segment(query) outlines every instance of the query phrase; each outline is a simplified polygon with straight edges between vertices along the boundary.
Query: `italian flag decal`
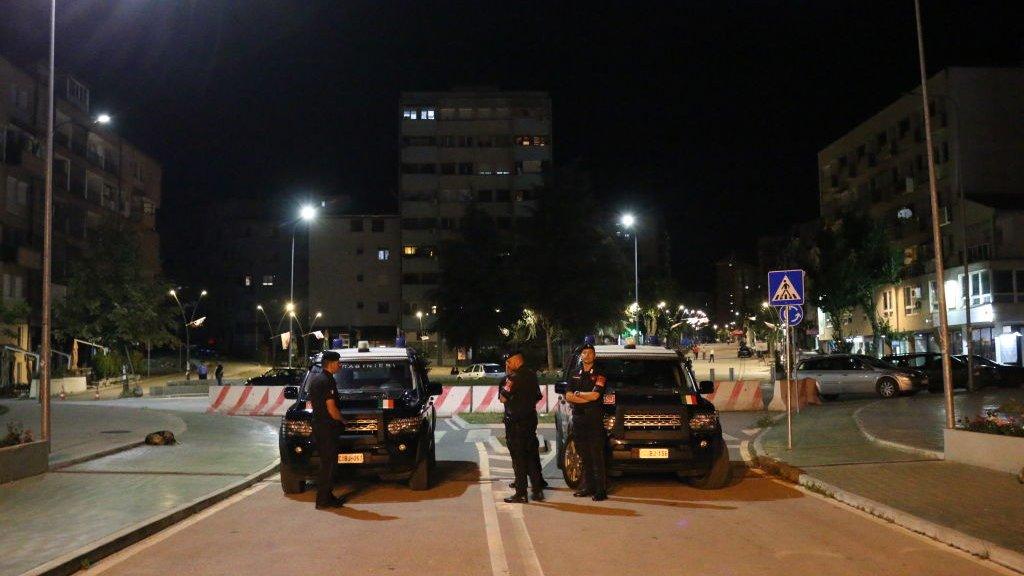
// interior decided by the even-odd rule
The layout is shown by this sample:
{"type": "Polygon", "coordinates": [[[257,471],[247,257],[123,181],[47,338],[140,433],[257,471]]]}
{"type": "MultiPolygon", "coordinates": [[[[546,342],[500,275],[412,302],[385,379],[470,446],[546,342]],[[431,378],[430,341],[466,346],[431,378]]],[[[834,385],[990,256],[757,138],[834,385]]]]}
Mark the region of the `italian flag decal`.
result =
{"type": "Polygon", "coordinates": [[[380,409],[393,409],[395,406],[395,400],[387,398],[382,398],[380,404],[380,409]]]}
{"type": "Polygon", "coordinates": [[[695,395],[686,394],[688,395],[684,395],[685,403],[688,405],[697,405],[698,403],[698,397],[695,395]]]}

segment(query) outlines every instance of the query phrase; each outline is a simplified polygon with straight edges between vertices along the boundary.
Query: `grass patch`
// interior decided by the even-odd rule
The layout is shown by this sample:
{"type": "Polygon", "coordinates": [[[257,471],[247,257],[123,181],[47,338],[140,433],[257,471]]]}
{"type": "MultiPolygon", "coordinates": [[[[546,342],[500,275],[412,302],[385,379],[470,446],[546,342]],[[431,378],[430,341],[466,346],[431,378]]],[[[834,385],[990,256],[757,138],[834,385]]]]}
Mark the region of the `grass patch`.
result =
{"type": "MultiPolygon", "coordinates": [[[[458,416],[470,424],[498,424],[503,422],[503,413],[490,413],[474,412],[472,413],[462,413],[458,416]]],[[[546,415],[542,414],[538,416],[538,422],[543,424],[548,423],[554,423],[554,414],[550,413],[546,415]]]]}
{"type": "Polygon", "coordinates": [[[766,428],[771,427],[774,423],[774,418],[770,415],[766,414],[758,419],[755,425],[760,428],[766,428]]]}

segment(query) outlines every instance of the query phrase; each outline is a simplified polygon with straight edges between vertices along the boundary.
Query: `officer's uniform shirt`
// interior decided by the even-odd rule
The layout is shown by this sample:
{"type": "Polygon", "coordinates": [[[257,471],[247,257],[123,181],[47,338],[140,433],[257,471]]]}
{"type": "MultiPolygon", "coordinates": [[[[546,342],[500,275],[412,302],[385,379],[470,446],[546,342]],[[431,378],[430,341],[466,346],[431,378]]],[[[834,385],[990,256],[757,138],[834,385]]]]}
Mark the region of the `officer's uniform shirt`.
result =
{"type": "Polygon", "coordinates": [[[315,433],[320,433],[340,428],[342,423],[333,419],[327,409],[327,399],[333,399],[336,405],[340,405],[335,382],[332,376],[324,371],[312,377],[309,388],[308,398],[312,406],[312,422],[315,433]]]}
{"type": "Polygon", "coordinates": [[[568,387],[569,392],[597,392],[599,396],[596,400],[580,404],[572,403],[572,414],[578,416],[600,416],[603,411],[602,407],[606,380],[604,375],[598,372],[595,367],[588,372],[581,367],[571,378],[568,387]]]}
{"type": "Polygon", "coordinates": [[[536,373],[522,366],[520,369],[508,375],[499,388],[499,394],[506,399],[505,406],[505,415],[516,420],[536,415],[536,402],[542,397],[540,391],[536,373]]]}

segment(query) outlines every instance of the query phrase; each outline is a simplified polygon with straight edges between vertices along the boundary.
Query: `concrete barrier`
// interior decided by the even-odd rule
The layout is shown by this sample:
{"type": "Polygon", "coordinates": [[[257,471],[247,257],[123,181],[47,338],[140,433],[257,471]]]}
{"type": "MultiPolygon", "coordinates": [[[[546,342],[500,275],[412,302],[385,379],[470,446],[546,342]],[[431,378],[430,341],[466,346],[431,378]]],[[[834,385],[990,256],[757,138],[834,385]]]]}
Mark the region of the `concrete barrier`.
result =
{"type": "Polygon", "coordinates": [[[740,380],[736,381],[723,381],[715,382],[715,392],[703,396],[708,400],[715,404],[715,408],[720,412],[735,411],[761,411],[765,410],[760,381],[756,380],[740,380]]]}
{"type": "Polygon", "coordinates": [[[767,409],[773,411],[785,411],[787,408],[787,382],[793,382],[793,392],[794,406],[798,409],[811,405],[820,405],[821,401],[815,381],[811,379],[804,379],[797,381],[788,381],[784,380],[776,381],[774,387],[772,400],[767,409]]]}
{"type": "Polygon", "coordinates": [[[226,386],[210,386],[208,391],[209,405],[207,412],[231,415],[258,416],[282,416],[293,401],[284,398],[284,386],[226,386]]]}
{"type": "MultiPolygon", "coordinates": [[[[51,396],[59,396],[62,391],[68,394],[82,393],[87,391],[87,380],[85,376],[72,376],[74,377],[52,378],[50,384],[50,392],[51,396]]],[[[30,385],[30,398],[34,399],[38,397],[38,393],[39,379],[33,379],[30,385]]]]}

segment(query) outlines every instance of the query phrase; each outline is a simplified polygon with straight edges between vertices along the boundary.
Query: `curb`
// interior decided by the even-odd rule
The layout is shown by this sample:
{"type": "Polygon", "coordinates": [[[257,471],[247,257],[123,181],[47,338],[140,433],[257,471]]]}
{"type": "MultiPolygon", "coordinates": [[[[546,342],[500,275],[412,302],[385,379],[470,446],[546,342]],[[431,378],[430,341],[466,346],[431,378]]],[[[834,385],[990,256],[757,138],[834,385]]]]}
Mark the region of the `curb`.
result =
{"type": "Polygon", "coordinates": [[[852,415],[852,417],[860,433],[871,442],[879,445],[885,447],[932,459],[941,460],[945,460],[945,453],[941,451],[930,450],[879,438],[868,431],[861,420],[860,415],[861,411],[878,403],[876,402],[858,408],[852,415]]]}
{"type": "Polygon", "coordinates": [[[823,481],[805,472],[801,469],[774,458],[755,454],[754,461],[757,467],[769,474],[807,489],[910,531],[963,551],[982,559],[988,560],[1008,569],[1024,574],[1024,554],[1001,547],[993,543],[935,523],[845,490],[823,481]]]}
{"type": "Polygon", "coordinates": [[[244,490],[276,472],[281,464],[277,458],[274,463],[247,477],[218,491],[198,498],[189,503],[167,512],[156,515],[106,537],[23,573],[19,576],[70,575],[99,560],[130,546],[244,490]]]}

